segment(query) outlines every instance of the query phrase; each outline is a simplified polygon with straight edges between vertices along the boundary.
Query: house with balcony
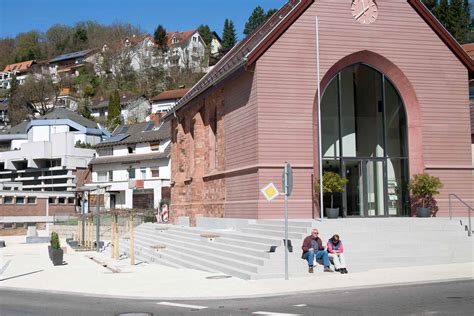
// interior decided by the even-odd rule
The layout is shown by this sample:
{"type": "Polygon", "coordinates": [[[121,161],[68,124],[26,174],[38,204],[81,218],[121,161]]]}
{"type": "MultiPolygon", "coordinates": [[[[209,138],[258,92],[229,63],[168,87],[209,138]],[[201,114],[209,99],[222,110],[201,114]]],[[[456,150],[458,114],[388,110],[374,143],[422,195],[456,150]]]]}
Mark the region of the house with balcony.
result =
{"type": "MultiPolygon", "coordinates": [[[[151,104],[149,99],[144,95],[139,95],[123,94],[120,96],[121,114],[121,121],[127,124],[141,122],[145,121],[146,117],[150,114],[151,104]]],[[[109,98],[100,97],[92,100],[92,104],[90,107],[91,115],[99,121],[106,121],[108,116],[108,112],[109,98]]]]}
{"type": "Polygon", "coordinates": [[[78,76],[80,69],[85,67],[89,67],[93,69],[98,57],[97,50],[93,49],[89,49],[85,50],[76,52],[63,54],[55,57],[50,60],[48,64],[49,68],[49,73],[53,79],[53,80],[58,81],[63,77],[68,76],[78,76]]]}
{"type": "Polygon", "coordinates": [[[189,90],[188,88],[183,88],[181,89],[176,89],[164,91],[161,93],[151,98],[150,97],[151,105],[151,114],[161,113],[165,113],[169,111],[189,90]]]}
{"type": "Polygon", "coordinates": [[[4,69],[0,74],[0,89],[10,89],[12,84],[12,80],[15,75],[17,80],[18,84],[23,84],[25,81],[28,73],[30,69],[36,62],[33,60],[26,61],[7,65],[6,65],[4,69]]]}
{"type": "Polygon", "coordinates": [[[191,31],[179,32],[171,32],[167,34],[167,50],[164,56],[164,62],[163,67],[168,70],[174,68],[189,70],[193,72],[205,72],[209,65],[209,60],[206,56],[206,45],[197,30],[189,30],[191,31]]]}
{"type": "Polygon", "coordinates": [[[130,125],[119,125],[110,138],[96,145],[97,156],[89,162],[92,173],[91,182],[85,185],[94,187],[99,186],[106,189],[101,190],[105,208],[135,208],[146,209],[157,208],[162,199],[169,199],[170,185],[170,123],[161,123],[156,116],[156,120],[130,125]]]}
{"type": "MultiPolygon", "coordinates": [[[[57,108],[41,117],[28,121],[24,121],[8,130],[0,132],[0,216],[50,216],[55,213],[68,214],[75,212],[76,201],[75,192],[77,186],[82,185],[90,175],[88,165],[95,155],[95,151],[92,147],[111,135],[99,125],[70,110],[63,108],[57,108]],[[37,197],[43,201],[47,199],[47,203],[35,203],[37,197]]],[[[46,223],[47,218],[43,218],[46,223]]]]}

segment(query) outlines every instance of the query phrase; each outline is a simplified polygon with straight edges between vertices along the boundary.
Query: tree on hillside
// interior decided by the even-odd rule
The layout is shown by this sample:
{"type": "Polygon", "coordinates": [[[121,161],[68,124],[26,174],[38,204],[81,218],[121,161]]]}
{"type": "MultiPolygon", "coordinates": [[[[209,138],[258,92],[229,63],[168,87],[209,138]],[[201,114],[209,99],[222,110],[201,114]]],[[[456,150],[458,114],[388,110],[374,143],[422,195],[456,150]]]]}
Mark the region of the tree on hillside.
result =
{"type": "Polygon", "coordinates": [[[59,85],[55,85],[51,77],[46,75],[31,74],[26,77],[25,83],[19,86],[16,91],[17,94],[21,95],[21,98],[29,104],[33,106],[40,114],[40,115],[44,115],[49,109],[54,108],[60,90],[59,85]]]}
{"type": "Polygon", "coordinates": [[[120,126],[121,118],[121,112],[120,97],[119,92],[118,90],[114,90],[114,92],[110,95],[109,99],[108,110],[108,117],[107,126],[110,131],[113,131],[119,124],[120,126]]]}
{"type": "Polygon", "coordinates": [[[55,24],[48,29],[45,36],[47,43],[47,54],[50,58],[58,55],[63,54],[70,44],[72,35],[72,29],[66,25],[55,24]]]}
{"type": "Polygon", "coordinates": [[[197,28],[198,32],[206,45],[209,47],[210,43],[211,45],[212,37],[212,33],[208,25],[204,25],[202,24],[197,28]]]}
{"type": "Polygon", "coordinates": [[[438,0],[422,0],[422,1],[429,10],[434,14],[435,14],[436,9],[438,5],[438,0]]]}
{"type": "Polygon", "coordinates": [[[11,83],[11,87],[9,93],[8,116],[11,127],[20,123],[24,120],[27,119],[30,114],[32,114],[29,107],[27,102],[21,93],[18,93],[18,88],[19,86],[15,75],[13,75],[11,83]]]}
{"type": "Polygon", "coordinates": [[[221,50],[225,52],[229,51],[236,43],[237,41],[237,37],[235,28],[233,22],[229,19],[225,19],[223,32],[222,37],[222,44],[221,42],[222,47],[221,50]]]}
{"type": "Polygon", "coordinates": [[[15,62],[15,40],[11,38],[3,38],[5,39],[0,39],[0,72],[1,70],[2,72],[6,65],[10,64],[15,62]]]}
{"type": "Polygon", "coordinates": [[[448,13],[449,28],[448,29],[453,36],[461,43],[466,43],[468,35],[469,29],[469,21],[467,16],[468,12],[465,12],[463,4],[463,0],[451,0],[448,13]]]}
{"type": "Polygon", "coordinates": [[[448,16],[449,12],[449,5],[448,0],[440,0],[440,2],[436,10],[435,9],[436,15],[436,16],[440,22],[441,22],[448,31],[450,30],[450,25],[448,16]]]}
{"type": "Polygon", "coordinates": [[[158,25],[154,32],[154,39],[155,43],[161,51],[165,51],[167,48],[167,38],[166,36],[167,32],[165,28],[160,24],[161,25],[158,25]]]}
{"type": "Polygon", "coordinates": [[[40,42],[40,33],[33,31],[29,31],[31,32],[21,33],[17,36],[15,40],[16,52],[15,61],[18,62],[30,60],[35,60],[43,58],[42,48],[40,42]]]}
{"type": "Polygon", "coordinates": [[[257,6],[253,11],[251,15],[245,25],[244,32],[243,30],[244,35],[248,36],[251,33],[267,20],[269,18],[278,10],[276,9],[270,9],[265,13],[264,9],[259,6],[257,6]]]}
{"type": "Polygon", "coordinates": [[[264,10],[261,6],[257,6],[253,11],[247,22],[245,23],[244,32],[243,30],[244,35],[248,36],[251,33],[263,23],[264,23],[266,19],[266,15],[264,10]]]}

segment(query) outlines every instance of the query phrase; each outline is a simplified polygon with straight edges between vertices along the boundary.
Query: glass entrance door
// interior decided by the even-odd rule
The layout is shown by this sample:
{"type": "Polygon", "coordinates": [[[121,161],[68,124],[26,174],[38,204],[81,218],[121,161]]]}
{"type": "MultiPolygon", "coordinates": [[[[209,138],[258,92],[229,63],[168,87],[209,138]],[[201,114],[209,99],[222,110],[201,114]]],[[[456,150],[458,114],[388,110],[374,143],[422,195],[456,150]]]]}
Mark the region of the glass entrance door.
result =
{"type": "Polygon", "coordinates": [[[344,195],[345,207],[348,216],[361,216],[366,217],[387,216],[386,201],[385,202],[386,192],[386,182],[384,160],[363,159],[359,160],[351,159],[349,160],[344,160],[344,170],[348,181],[344,195]]]}

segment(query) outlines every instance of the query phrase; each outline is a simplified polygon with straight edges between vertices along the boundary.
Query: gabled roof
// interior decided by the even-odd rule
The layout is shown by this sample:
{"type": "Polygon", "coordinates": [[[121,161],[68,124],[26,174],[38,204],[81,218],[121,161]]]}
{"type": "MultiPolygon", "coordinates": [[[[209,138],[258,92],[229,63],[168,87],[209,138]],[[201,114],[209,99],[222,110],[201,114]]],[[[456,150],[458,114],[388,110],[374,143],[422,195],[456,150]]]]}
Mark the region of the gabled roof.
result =
{"type": "Polygon", "coordinates": [[[53,63],[66,60],[71,59],[81,58],[86,56],[90,54],[96,50],[93,49],[86,49],[88,50],[84,50],[76,52],[64,54],[57,56],[50,60],[49,59],[49,63],[53,63]]]}
{"type": "Polygon", "coordinates": [[[166,34],[167,42],[167,47],[172,47],[173,45],[177,45],[182,43],[189,39],[191,36],[198,32],[196,29],[195,30],[191,30],[182,32],[170,32],[166,34]],[[179,42],[174,44],[172,41],[173,35],[174,37],[175,35],[179,42]]]}
{"type": "Polygon", "coordinates": [[[26,134],[29,121],[22,121],[22,122],[14,126],[9,129],[0,131],[0,135],[9,135],[22,134],[26,134]]]}
{"type": "MultiPolygon", "coordinates": [[[[313,4],[315,0],[290,0],[285,4],[264,23],[247,37],[235,46],[197,83],[196,83],[186,95],[178,101],[174,108],[174,112],[178,110],[203,92],[225,79],[233,73],[244,66],[249,67],[253,65],[298,18],[313,4]]],[[[465,51],[424,5],[418,0],[406,0],[421,17],[450,49],[464,65],[468,70],[470,76],[474,77],[474,62],[465,51]]],[[[167,119],[172,115],[173,110],[164,117],[167,119]]]]}
{"type": "Polygon", "coordinates": [[[12,64],[6,65],[4,70],[2,71],[5,72],[14,72],[12,71],[21,72],[25,72],[36,62],[33,60],[28,60],[30,61],[26,61],[12,64]]]}
{"type": "Polygon", "coordinates": [[[168,90],[163,92],[158,95],[151,98],[150,100],[153,101],[172,100],[180,99],[181,98],[191,89],[187,88],[184,88],[186,89],[180,89],[168,90]]]}
{"type": "Polygon", "coordinates": [[[50,120],[67,119],[77,123],[87,128],[94,128],[92,129],[98,128],[97,123],[94,122],[88,119],[73,111],[69,110],[65,108],[55,108],[55,109],[51,111],[37,119],[36,119],[32,121],[46,120],[50,120]]]}
{"type": "Polygon", "coordinates": [[[171,126],[169,122],[165,122],[159,126],[155,125],[156,123],[152,121],[128,125],[120,125],[115,129],[112,137],[112,141],[107,140],[96,145],[97,148],[107,147],[119,145],[135,144],[139,143],[157,141],[164,140],[170,138],[171,132],[171,126]]]}

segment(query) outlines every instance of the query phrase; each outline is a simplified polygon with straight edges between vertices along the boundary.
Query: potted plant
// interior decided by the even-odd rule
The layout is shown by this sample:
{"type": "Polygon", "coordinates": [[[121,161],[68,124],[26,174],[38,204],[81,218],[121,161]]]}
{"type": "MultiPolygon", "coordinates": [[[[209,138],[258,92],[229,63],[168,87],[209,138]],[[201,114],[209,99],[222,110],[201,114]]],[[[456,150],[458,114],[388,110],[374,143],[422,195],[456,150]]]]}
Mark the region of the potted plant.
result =
{"type": "Polygon", "coordinates": [[[50,247],[49,246],[50,252],[50,258],[55,266],[58,265],[62,265],[63,261],[63,249],[61,249],[60,244],[59,236],[56,232],[52,232],[51,234],[50,247]]]}
{"type": "MultiPolygon", "coordinates": [[[[337,173],[328,171],[323,174],[323,193],[330,193],[331,199],[331,208],[325,208],[326,216],[331,219],[338,218],[339,214],[339,208],[334,208],[334,193],[340,193],[344,192],[344,188],[348,180],[337,173]]],[[[315,185],[315,189],[319,194],[319,180],[315,185]]]]}
{"type": "Polygon", "coordinates": [[[432,176],[426,173],[423,173],[414,175],[409,184],[409,189],[412,194],[413,201],[419,201],[422,205],[416,207],[416,213],[417,217],[430,217],[432,212],[431,207],[434,200],[434,196],[438,195],[440,190],[443,186],[443,185],[438,177],[432,176]]]}

